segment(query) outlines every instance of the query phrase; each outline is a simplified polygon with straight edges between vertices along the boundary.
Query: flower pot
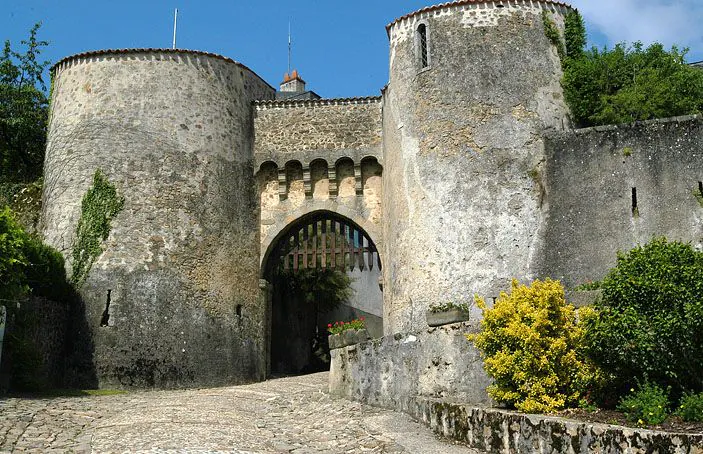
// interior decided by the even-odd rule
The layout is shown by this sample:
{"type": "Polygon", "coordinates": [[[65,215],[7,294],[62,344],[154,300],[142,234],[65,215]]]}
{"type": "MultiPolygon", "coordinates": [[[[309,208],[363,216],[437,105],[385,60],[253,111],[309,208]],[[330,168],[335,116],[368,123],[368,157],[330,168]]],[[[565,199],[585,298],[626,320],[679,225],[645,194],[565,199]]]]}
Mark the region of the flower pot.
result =
{"type": "Polygon", "coordinates": [[[332,334],[328,336],[328,342],[330,350],[339,348],[367,341],[370,337],[366,329],[355,330],[353,329],[349,329],[337,334],[332,334]]]}
{"type": "Polygon", "coordinates": [[[348,329],[342,333],[341,332],[344,346],[351,345],[357,343],[357,335],[356,330],[350,329],[348,329]]]}
{"type": "Polygon", "coordinates": [[[366,329],[359,329],[361,330],[356,330],[356,343],[360,343],[365,342],[370,338],[366,329]]]}
{"type": "Polygon", "coordinates": [[[450,310],[439,312],[426,311],[426,319],[429,326],[432,327],[440,326],[469,320],[469,312],[459,309],[450,309],[450,310]]]}
{"type": "Polygon", "coordinates": [[[340,348],[340,338],[339,334],[330,334],[328,337],[328,342],[330,350],[340,348]]]}

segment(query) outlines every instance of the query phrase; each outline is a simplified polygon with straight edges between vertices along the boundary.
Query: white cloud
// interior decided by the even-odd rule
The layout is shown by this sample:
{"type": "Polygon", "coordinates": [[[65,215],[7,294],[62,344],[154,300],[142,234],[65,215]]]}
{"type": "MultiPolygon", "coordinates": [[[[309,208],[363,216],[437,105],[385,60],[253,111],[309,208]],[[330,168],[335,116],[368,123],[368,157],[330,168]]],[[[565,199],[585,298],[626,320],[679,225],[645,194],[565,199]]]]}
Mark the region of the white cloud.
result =
{"type": "Polygon", "coordinates": [[[681,47],[690,47],[689,56],[703,58],[703,2],[699,0],[571,0],[570,4],[578,8],[586,21],[589,29],[593,27],[607,38],[609,47],[624,40],[628,42],[641,41],[645,44],[660,42],[667,48],[675,44],[681,47]]]}

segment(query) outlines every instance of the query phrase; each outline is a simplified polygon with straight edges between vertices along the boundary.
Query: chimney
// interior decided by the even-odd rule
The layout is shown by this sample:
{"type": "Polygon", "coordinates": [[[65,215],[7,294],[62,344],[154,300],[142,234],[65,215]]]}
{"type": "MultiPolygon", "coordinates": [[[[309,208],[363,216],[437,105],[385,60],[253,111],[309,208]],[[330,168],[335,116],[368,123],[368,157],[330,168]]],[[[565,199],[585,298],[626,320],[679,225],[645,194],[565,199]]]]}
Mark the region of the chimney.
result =
{"type": "Polygon", "coordinates": [[[299,76],[297,70],[293,70],[290,75],[287,72],[284,76],[284,80],[280,85],[280,92],[291,93],[302,93],[306,91],[305,85],[305,81],[299,76]]]}

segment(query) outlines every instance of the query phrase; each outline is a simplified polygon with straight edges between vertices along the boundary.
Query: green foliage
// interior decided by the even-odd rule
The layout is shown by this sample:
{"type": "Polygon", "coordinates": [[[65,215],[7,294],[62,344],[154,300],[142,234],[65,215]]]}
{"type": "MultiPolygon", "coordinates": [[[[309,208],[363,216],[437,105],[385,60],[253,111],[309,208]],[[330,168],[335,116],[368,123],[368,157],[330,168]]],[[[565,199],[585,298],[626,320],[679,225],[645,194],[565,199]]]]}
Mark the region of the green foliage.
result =
{"type": "Polygon", "coordinates": [[[543,24],[546,36],[552,44],[556,47],[558,55],[562,60],[565,56],[566,52],[564,44],[562,41],[561,36],[559,30],[547,11],[543,11],[542,16],[543,24]]]}
{"type": "Polygon", "coordinates": [[[703,422],[703,392],[697,394],[687,393],[682,396],[679,407],[676,412],[676,414],[686,421],[697,422],[703,422]]]}
{"type": "Polygon", "coordinates": [[[631,389],[631,393],[620,400],[617,409],[625,414],[628,420],[632,422],[636,422],[641,425],[648,424],[648,425],[659,424],[667,418],[669,401],[668,392],[656,385],[645,381],[637,390],[631,389]]]}
{"type": "Polygon", "coordinates": [[[36,232],[41,210],[41,200],[43,183],[43,179],[40,178],[32,183],[0,183],[0,207],[8,205],[13,212],[17,221],[27,231],[31,233],[36,232]]]}
{"type": "Polygon", "coordinates": [[[565,53],[567,58],[571,59],[582,58],[586,44],[586,31],[584,22],[582,17],[578,11],[570,11],[565,17],[565,53]]]}
{"type": "Polygon", "coordinates": [[[575,291],[586,291],[597,290],[601,288],[601,282],[597,281],[590,281],[585,283],[581,284],[574,288],[575,291]]]}
{"type": "Polygon", "coordinates": [[[618,254],[617,264],[602,281],[603,297],[596,305],[597,316],[585,320],[585,349],[590,358],[612,377],[612,388],[622,391],[648,379],[662,387],[671,387],[677,397],[685,390],[703,391],[703,252],[696,251],[688,244],[658,238],[625,254],[618,254]]]}
{"type": "Polygon", "coordinates": [[[365,321],[364,317],[360,317],[359,319],[355,319],[347,322],[341,321],[337,321],[333,324],[328,324],[328,332],[331,334],[338,334],[348,330],[354,329],[355,330],[365,329],[365,321]]]}
{"type": "Polygon", "coordinates": [[[0,210],[0,299],[15,299],[28,291],[28,287],[26,281],[25,270],[28,262],[24,252],[24,248],[27,237],[25,233],[15,219],[10,209],[6,207],[0,210]]]}
{"type": "Polygon", "coordinates": [[[11,181],[31,181],[41,176],[44,156],[48,113],[48,100],[44,92],[45,86],[41,74],[49,63],[37,61],[42,49],[48,42],[37,40],[37,32],[41,24],[37,24],[31,29],[29,39],[21,42],[27,48],[23,54],[12,49],[10,41],[6,41],[0,59],[0,180],[11,181]]]}
{"type": "Polygon", "coordinates": [[[96,169],[93,179],[93,184],[82,199],[81,213],[76,232],[76,238],[72,253],[73,263],[71,281],[77,289],[81,287],[88,275],[93,263],[102,252],[102,242],[108,238],[111,228],[111,220],[122,210],[124,203],[124,199],[118,196],[115,186],[110,183],[100,169],[96,169]]]}
{"type": "Polygon", "coordinates": [[[63,300],[70,295],[71,291],[65,279],[64,259],[58,251],[46,245],[37,238],[26,233],[18,223],[10,208],[6,207],[0,211],[0,299],[17,299],[29,293],[55,300],[63,300]]]}
{"type": "Polygon", "coordinates": [[[24,248],[27,265],[25,269],[25,276],[27,284],[30,288],[33,295],[42,296],[48,299],[56,301],[66,301],[72,297],[72,288],[67,281],[63,256],[55,249],[45,244],[39,239],[33,236],[28,236],[25,242],[24,248]]]}
{"type": "Polygon", "coordinates": [[[437,313],[442,312],[453,310],[459,310],[465,312],[470,312],[470,305],[467,303],[458,303],[450,301],[445,303],[439,304],[431,304],[429,307],[429,311],[433,313],[437,313]]]}
{"type": "Polygon", "coordinates": [[[285,292],[289,295],[295,295],[299,300],[316,307],[318,311],[323,313],[333,309],[350,299],[354,293],[351,287],[352,279],[343,272],[327,268],[323,269],[303,269],[295,271],[282,271],[278,281],[286,287],[285,292]]]}
{"type": "Polygon", "coordinates": [[[511,294],[502,293],[492,309],[487,308],[485,301],[477,297],[476,302],[483,311],[480,334],[466,336],[474,342],[481,352],[486,370],[495,381],[488,389],[489,396],[523,412],[552,412],[579,403],[583,391],[594,378],[594,371],[579,353],[582,330],[577,322],[574,307],[565,303],[564,290],[560,282],[547,279],[543,281],[534,281],[531,286],[524,286],[513,280],[511,294]]]}
{"type": "Polygon", "coordinates": [[[564,63],[564,77],[562,82],[566,99],[576,123],[580,126],[626,123],[641,120],[699,113],[703,111],[703,72],[684,63],[686,50],[682,51],[674,47],[667,52],[661,44],[653,44],[645,49],[640,42],[636,42],[630,47],[620,43],[611,50],[592,48],[573,58],[568,58],[564,63]]]}

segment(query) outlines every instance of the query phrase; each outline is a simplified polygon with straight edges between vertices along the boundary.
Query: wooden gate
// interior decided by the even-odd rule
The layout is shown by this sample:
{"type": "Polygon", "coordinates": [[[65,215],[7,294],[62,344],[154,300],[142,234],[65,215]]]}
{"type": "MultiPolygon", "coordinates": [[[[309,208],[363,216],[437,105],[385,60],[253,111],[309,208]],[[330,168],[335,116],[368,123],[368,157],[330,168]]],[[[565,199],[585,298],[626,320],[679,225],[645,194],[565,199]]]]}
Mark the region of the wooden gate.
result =
{"type": "Polygon", "coordinates": [[[357,267],[361,270],[371,270],[376,266],[381,269],[380,257],[374,243],[362,229],[352,222],[340,216],[335,216],[331,211],[312,215],[299,221],[280,239],[272,253],[274,257],[278,257],[283,270],[297,271],[303,269],[326,268],[344,270],[348,269],[352,271],[357,267]]]}

